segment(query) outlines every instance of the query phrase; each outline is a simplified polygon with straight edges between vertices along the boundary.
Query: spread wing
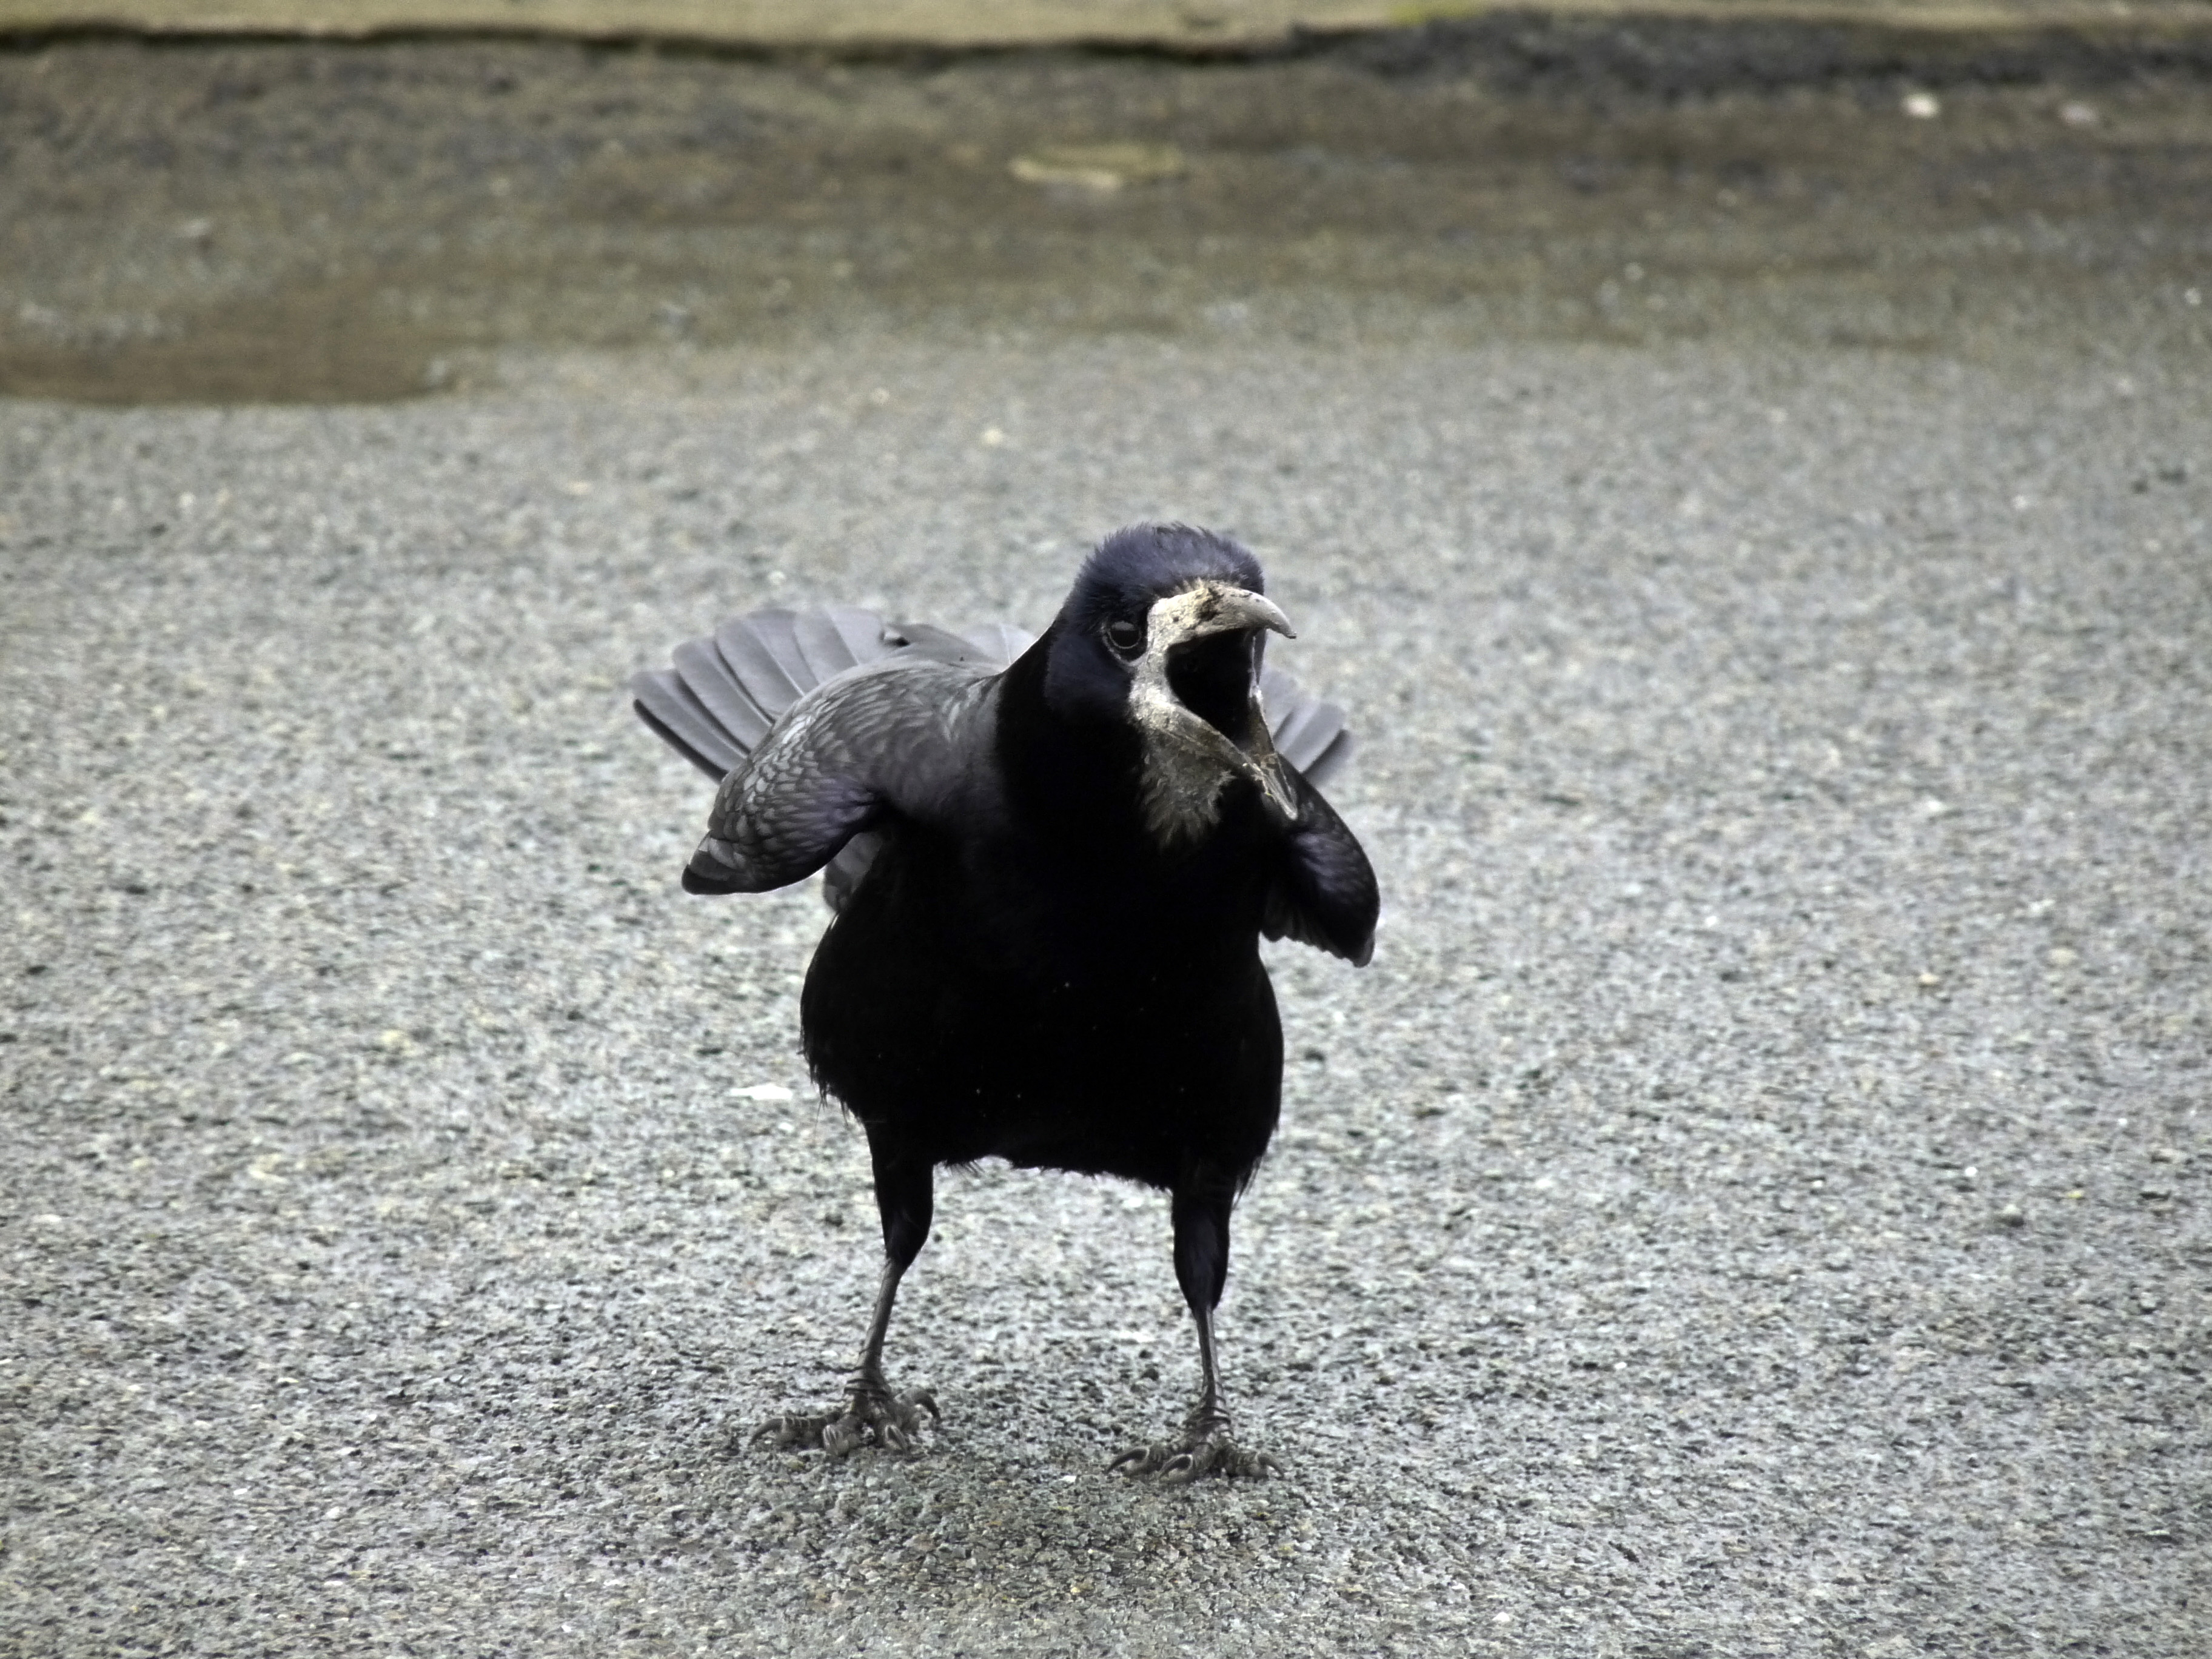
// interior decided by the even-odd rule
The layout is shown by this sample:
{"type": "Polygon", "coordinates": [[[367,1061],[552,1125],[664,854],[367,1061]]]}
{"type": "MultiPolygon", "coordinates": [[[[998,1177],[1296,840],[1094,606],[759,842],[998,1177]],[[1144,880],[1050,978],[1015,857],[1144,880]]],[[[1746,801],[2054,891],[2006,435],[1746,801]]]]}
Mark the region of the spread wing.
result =
{"type": "Polygon", "coordinates": [[[683,885],[693,892],[762,891],[789,884],[814,872],[889,811],[926,819],[942,815],[966,782],[966,756],[961,736],[989,678],[975,666],[903,653],[839,674],[799,698],[783,713],[744,760],[722,781],[704,838],[686,868],[683,885]]]}
{"type": "Polygon", "coordinates": [[[1271,939],[1288,937],[1363,965],[1370,958],[1380,899],[1376,878],[1359,843],[1315,787],[1340,769],[1352,756],[1354,745],[1343,708],[1306,694],[1290,676],[1270,666],[1263,670],[1261,691],[1274,747],[1296,771],[1300,813],[1288,832],[1285,860],[1267,892],[1262,929],[1271,939]]]}
{"type": "MultiPolygon", "coordinates": [[[[640,672],[630,682],[637,714],[679,754],[720,782],[744,768],[783,716],[817,687],[869,665],[905,659],[969,671],[970,679],[1001,671],[1032,643],[1032,636],[1001,623],[957,633],[929,624],[888,623],[872,611],[842,605],[817,611],[766,610],[729,618],[711,636],[678,647],[672,668],[640,672]]],[[[793,771],[782,815],[732,820],[733,830],[756,823],[777,840],[760,842],[754,862],[694,864],[684,880],[702,890],[756,890],[799,879],[823,866],[805,858],[827,844],[824,897],[840,910],[872,860],[878,842],[866,826],[882,803],[858,773],[808,776],[793,771]],[[794,872],[769,881],[764,872],[794,872]]],[[[1325,781],[1351,758],[1354,745],[1342,708],[1305,693],[1292,677],[1270,665],[1262,672],[1261,696],[1275,749],[1311,784],[1325,781]]],[[[1352,955],[1332,939],[1356,922],[1356,910],[1322,903],[1329,885],[1315,873],[1287,878],[1270,907],[1267,932],[1352,955]],[[1334,930],[1322,926],[1324,913],[1336,918],[1334,930]]],[[[894,743],[904,720],[925,711],[897,706],[920,685],[896,692],[877,686],[823,726],[821,742],[866,750],[872,739],[861,728],[874,720],[894,743]]],[[[1322,801],[1333,831],[1292,841],[1327,862],[1348,881],[1352,868],[1334,849],[1340,836],[1361,872],[1367,870],[1356,842],[1322,801]]],[[[742,860],[744,839],[709,831],[742,860]]],[[[720,823],[727,789],[717,797],[716,822],[720,823]]],[[[779,759],[778,767],[798,767],[799,756],[779,759]]]]}
{"type": "Polygon", "coordinates": [[[1379,914],[1379,891],[1374,872],[1356,838],[1305,775],[1296,776],[1299,813],[1287,832],[1281,863],[1267,893],[1261,929],[1271,939],[1288,937],[1364,966],[1372,956],[1374,931],[1379,914]]]}
{"type": "MultiPolygon", "coordinates": [[[[678,647],[672,668],[641,672],[631,679],[635,710],[677,751],[717,781],[727,780],[759,753],[780,720],[810,694],[840,677],[874,664],[902,660],[962,671],[960,687],[1002,669],[1032,641],[1019,630],[997,623],[962,635],[927,624],[887,623],[875,612],[853,606],[817,611],[768,610],[729,618],[710,636],[678,647]]],[[[745,835],[766,835],[751,862],[687,872],[685,884],[719,883],[697,890],[757,890],[801,878],[829,860],[824,896],[839,909],[873,860],[877,842],[865,824],[884,805],[866,776],[871,745],[917,736],[915,720],[926,731],[933,696],[957,696],[957,688],[917,683],[841,695],[833,716],[808,715],[823,747],[812,757],[816,768],[848,767],[836,775],[807,776],[805,746],[776,760],[792,793],[775,811],[732,821],[738,836],[719,836],[741,860],[745,835]],[[763,872],[792,868],[802,865],[779,880],[765,880],[763,872]],[[805,858],[826,843],[822,858],[805,858]]],[[[717,797],[715,823],[720,823],[728,789],[717,797]]],[[[923,780],[891,777],[894,786],[923,780]]]]}

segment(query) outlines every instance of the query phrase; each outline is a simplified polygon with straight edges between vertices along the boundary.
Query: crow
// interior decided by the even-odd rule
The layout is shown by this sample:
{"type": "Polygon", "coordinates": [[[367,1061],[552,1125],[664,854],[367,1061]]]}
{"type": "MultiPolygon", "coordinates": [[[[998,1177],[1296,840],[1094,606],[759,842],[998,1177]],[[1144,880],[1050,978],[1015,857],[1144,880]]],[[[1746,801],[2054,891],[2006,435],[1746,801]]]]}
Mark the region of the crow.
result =
{"type": "Polygon", "coordinates": [[[929,1235],[935,1168],[983,1160],[1124,1178],[1170,1194],[1175,1272],[1196,1325],[1202,1389],[1177,1434],[1124,1452],[1110,1468],[1181,1481],[1210,1474],[1264,1475],[1275,1460],[1237,1443],[1221,1382],[1212,1318],[1226,1280],[1231,1208],[1261,1160],[1279,1117],[1283,1036],[1259,939],[1290,937],[1362,965],[1371,957],[1379,891],[1363,849],[1313,783],[1349,753],[1342,714],[1262,665],[1265,635],[1291,632],[1251,552],[1227,537],[1181,525],[1139,525],[1109,535],[1083,563],[1059,615],[1035,641],[1004,625],[968,637],[848,608],[741,616],[632,682],[638,714],[720,784],[706,834],[682,875],[690,893],[763,892],[823,872],[834,915],[813,957],[801,997],[802,1045],[814,1080],[866,1129],[886,1259],[850,1395],[830,1411],[772,1418],[757,1437],[844,1454],[866,1442],[904,1450],[939,1407],[928,1391],[894,1392],[881,1364],[896,1289],[929,1235]]]}

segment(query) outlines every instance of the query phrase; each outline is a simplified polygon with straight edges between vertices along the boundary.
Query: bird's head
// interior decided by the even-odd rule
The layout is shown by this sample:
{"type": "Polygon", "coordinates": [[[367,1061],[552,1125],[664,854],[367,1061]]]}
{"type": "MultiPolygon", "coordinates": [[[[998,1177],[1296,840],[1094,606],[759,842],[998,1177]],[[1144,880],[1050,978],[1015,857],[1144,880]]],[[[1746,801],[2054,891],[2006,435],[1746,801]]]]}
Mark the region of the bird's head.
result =
{"type": "Polygon", "coordinates": [[[1293,635],[1284,612],[1264,596],[1261,567],[1249,551],[1227,538],[1181,525],[1132,526],[1108,537],[1083,565],[1055,626],[1045,679],[1046,701],[1065,716],[1123,720],[1134,727],[1141,742],[1145,814],[1155,835],[1167,842],[1192,837],[1217,822],[1223,790],[1239,777],[1255,784],[1267,809],[1285,823],[1297,815],[1297,799],[1286,768],[1273,750],[1259,694],[1265,632],[1293,635]]]}

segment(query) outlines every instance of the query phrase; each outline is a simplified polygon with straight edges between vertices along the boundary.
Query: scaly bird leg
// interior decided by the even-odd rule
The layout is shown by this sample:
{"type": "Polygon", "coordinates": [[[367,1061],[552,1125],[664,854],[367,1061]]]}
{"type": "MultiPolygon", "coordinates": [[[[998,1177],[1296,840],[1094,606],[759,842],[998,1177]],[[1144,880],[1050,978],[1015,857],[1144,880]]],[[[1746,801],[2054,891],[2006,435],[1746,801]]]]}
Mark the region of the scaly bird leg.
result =
{"type": "Polygon", "coordinates": [[[913,1450],[924,1410],[933,1420],[940,1415],[935,1397],[925,1389],[894,1395],[883,1375],[882,1357],[897,1290],[906,1267],[894,1258],[885,1262],[872,1320],[845,1407],[817,1414],[787,1414],[770,1419],[754,1432],[754,1443],[767,1441],[776,1449],[819,1446],[840,1458],[871,1440],[891,1451],[913,1450]]]}
{"type": "Polygon", "coordinates": [[[1127,1450],[1109,1464],[1109,1473],[1125,1471],[1133,1475],[1157,1474],[1170,1484],[1190,1483],[1209,1474],[1261,1478],[1281,1468],[1273,1455],[1240,1447],[1233,1437],[1233,1427],[1218,1376],[1211,1309],[1194,1307],[1201,1366],[1201,1388],[1199,1399],[1182,1423],[1180,1437],[1127,1450]]]}

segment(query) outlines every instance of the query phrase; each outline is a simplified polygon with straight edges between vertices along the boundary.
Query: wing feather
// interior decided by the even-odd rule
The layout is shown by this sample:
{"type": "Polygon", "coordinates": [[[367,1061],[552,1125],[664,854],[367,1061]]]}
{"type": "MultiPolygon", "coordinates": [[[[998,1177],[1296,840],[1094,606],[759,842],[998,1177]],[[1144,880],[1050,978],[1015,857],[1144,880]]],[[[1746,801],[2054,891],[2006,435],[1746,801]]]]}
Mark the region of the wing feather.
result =
{"type": "MultiPolygon", "coordinates": [[[[725,783],[773,739],[785,716],[825,683],[870,665],[897,658],[960,670],[962,684],[1003,667],[1030,642],[1029,635],[1006,625],[991,625],[964,635],[925,623],[887,625],[879,614],[859,606],[830,606],[819,611],[763,610],[726,619],[711,638],[690,641],[673,653],[674,669],[641,672],[631,682],[635,708],[642,720],[693,765],[725,783]]],[[[761,871],[786,872],[797,861],[812,868],[829,857],[824,896],[838,908],[866,872],[880,838],[849,826],[876,809],[863,809],[826,777],[801,778],[781,814],[767,814],[778,851],[755,868],[743,859],[724,869],[710,856],[686,881],[720,890],[769,878],[761,871]],[[821,836],[821,847],[799,853],[810,833],[821,836]]],[[[832,738],[852,738],[852,719],[866,712],[858,706],[829,722],[832,738]]]]}
{"type": "MultiPolygon", "coordinates": [[[[694,890],[757,890],[799,879],[825,865],[824,896],[839,909],[865,876],[882,839],[867,826],[904,799],[945,786],[929,769],[949,767],[945,723],[983,682],[1030,648],[1034,637],[1005,623],[955,631],[924,623],[890,623],[863,607],[835,606],[812,611],[765,610],[725,620],[711,639],[690,641],[674,653],[675,668],[640,672],[630,682],[638,715],[690,763],[722,782],[709,831],[684,878],[694,890]],[[866,673],[871,665],[896,663],[921,675],[866,673]]],[[[1269,890],[1266,923],[1269,937],[1291,937],[1359,961],[1371,947],[1374,878],[1355,842],[1313,787],[1340,769],[1355,747],[1342,708],[1305,694],[1293,677],[1271,666],[1263,671],[1261,694],[1276,749],[1303,778],[1307,804],[1291,835],[1284,870],[1269,890]]]]}
{"type": "Polygon", "coordinates": [[[819,611],[796,612],[793,620],[793,638],[805,667],[817,684],[858,665],[861,659],[850,648],[832,618],[819,611]]]}
{"type": "Polygon", "coordinates": [[[769,731],[775,712],[763,708],[744,689],[720,652],[708,641],[693,641],[678,647],[673,654],[676,668],[691,695],[733,739],[740,755],[751,750],[769,731]]]}
{"type": "Polygon", "coordinates": [[[1035,642],[1034,636],[1018,628],[1004,623],[993,623],[960,630],[961,636],[997,666],[1001,667],[1010,665],[1035,642]]]}
{"type": "Polygon", "coordinates": [[[713,641],[744,690],[763,709],[780,713],[799,700],[817,681],[806,666],[792,633],[793,613],[787,610],[769,610],[731,618],[719,627],[713,641]]]}
{"type": "Polygon", "coordinates": [[[1307,694],[1292,676],[1269,666],[1261,674],[1261,697],[1269,723],[1270,736],[1278,752],[1294,767],[1317,783],[1338,770],[1351,753],[1344,709],[1307,694]]]}
{"type": "Polygon", "coordinates": [[[762,891],[789,884],[817,871],[887,814],[925,817],[940,814],[968,775],[961,741],[988,676],[980,671],[903,653],[825,682],[792,706],[742,764],[722,781],[704,837],[685,871],[684,885],[694,892],[762,891]]]}
{"type": "Polygon", "coordinates": [[[823,896],[832,910],[841,913],[872,863],[883,842],[880,834],[864,830],[853,836],[823,868],[823,896]]]}
{"type": "Polygon", "coordinates": [[[1285,839],[1281,861],[1265,896],[1261,928],[1270,939],[1289,937],[1363,966],[1371,957],[1380,895],[1372,869],[1356,838],[1310,781],[1298,774],[1299,812],[1285,839]]]}
{"type": "Polygon", "coordinates": [[[1295,726],[1280,747],[1291,763],[1309,774],[1346,727],[1344,710],[1333,703],[1315,702],[1299,709],[1295,726]]]}
{"type": "Polygon", "coordinates": [[[1325,748],[1302,770],[1310,781],[1317,785],[1324,782],[1341,770],[1357,753],[1358,745],[1348,727],[1340,727],[1325,748]]]}
{"type": "Polygon", "coordinates": [[[885,638],[884,623],[879,613],[854,606],[830,606],[823,613],[836,629],[856,663],[877,660],[896,648],[885,638]]]}
{"type": "Polygon", "coordinates": [[[981,655],[975,645],[960,635],[933,624],[899,622],[888,625],[887,634],[896,639],[902,648],[948,665],[979,661],[981,655]]]}
{"type": "Polygon", "coordinates": [[[1272,721],[1270,734],[1277,750],[1294,765],[1298,764],[1297,756],[1299,734],[1311,723],[1316,705],[1302,700],[1294,703],[1272,721]]]}
{"type": "Polygon", "coordinates": [[[639,672],[630,682],[636,713],[687,759],[717,780],[741,760],[745,752],[673,670],[639,672]]]}

